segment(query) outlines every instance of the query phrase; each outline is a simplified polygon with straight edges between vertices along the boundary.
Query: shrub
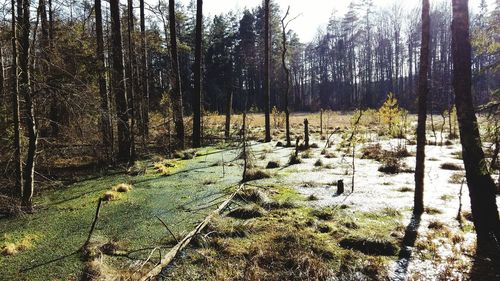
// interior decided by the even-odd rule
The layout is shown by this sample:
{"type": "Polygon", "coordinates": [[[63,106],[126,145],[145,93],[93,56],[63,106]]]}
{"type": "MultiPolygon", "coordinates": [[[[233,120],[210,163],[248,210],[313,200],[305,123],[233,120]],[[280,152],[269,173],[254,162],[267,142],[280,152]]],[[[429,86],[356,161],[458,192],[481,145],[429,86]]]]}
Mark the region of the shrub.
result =
{"type": "Polygon", "coordinates": [[[381,145],[378,143],[376,144],[368,145],[362,149],[362,159],[372,159],[377,161],[381,161],[382,160],[384,156],[384,152],[382,149],[381,145]]]}
{"type": "Polygon", "coordinates": [[[322,167],[324,165],[323,161],[319,158],[314,164],[314,166],[318,167],[322,167]]]}

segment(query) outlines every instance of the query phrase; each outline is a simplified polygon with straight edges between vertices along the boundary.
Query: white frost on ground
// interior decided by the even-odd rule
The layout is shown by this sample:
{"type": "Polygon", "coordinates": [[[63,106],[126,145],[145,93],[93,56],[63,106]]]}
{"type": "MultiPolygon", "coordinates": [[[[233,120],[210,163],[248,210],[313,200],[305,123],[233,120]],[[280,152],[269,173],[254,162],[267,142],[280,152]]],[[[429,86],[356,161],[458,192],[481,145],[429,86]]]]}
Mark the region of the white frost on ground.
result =
{"type": "MultiPolygon", "coordinates": [[[[414,173],[402,173],[391,175],[379,172],[380,163],[374,160],[355,158],[355,165],[356,169],[355,176],[354,192],[351,192],[352,158],[348,155],[342,158],[342,153],[336,149],[335,145],[328,149],[336,154],[336,158],[328,159],[319,154],[326,144],[322,141],[314,140],[320,147],[316,149],[312,149],[313,155],[300,164],[289,166],[283,162],[293,152],[295,148],[276,148],[267,153],[262,151],[270,151],[270,146],[275,144],[257,144],[254,149],[257,155],[266,154],[265,160],[258,160],[257,165],[265,167],[269,160],[281,160],[282,167],[276,170],[277,175],[287,175],[275,177],[277,180],[297,188],[300,193],[306,196],[314,195],[318,200],[308,202],[314,207],[336,206],[344,204],[355,210],[364,212],[375,211],[388,207],[398,209],[403,215],[403,223],[406,227],[410,222],[413,203],[414,173]],[[346,192],[340,196],[336,195],[337,188],[334,183],[341,179],[344,181],[346,192]],[[314,164],[320,157],[325,167],[321,168],[314,167],[314,164]],[[403,192],[404,187],[407,191],[403,192]]],[[[457,217],[461,184],[450,183],[449,178],[456,173],[464,173],[464,171],[445,170],[440,167],[444,163],[452,163],[463,166],[463,161],[455,157],[454,153],[461,151],[461,146],[457,140],[453,145],[443,146],[426,145],[424,206],[438,209],[441,213],[433,214],[423,214],[420,222],[418,239],[425,237],[430,221],[442,221],[453,231],[457,231],[459,227],[457,217]]],[[[405,280],[414,273],[419,273],[419,278],[435,279],[437,274],[446,266],[446,257],[452,255],[451,246],[444,245],[439,248],[440,262],[419,259],[414,253],[409,260],[402,258],[395,262],[391,270],[391,280],[405,280]]],[[[464,183],[462,190],[462,212],[470,212],[470,202],[467,185],[464,183]]],[[[406,141],[393,139],[377,141],[385,149],[389,150],[406,141]]],[[[402,160],[413,170],[415,166],[415,157],[411,156],[402,160]]],[[[465,237],[465,243],[470,244],[476,243],[473,233],[468,233],[465,237]]],[[[416,145],[407,145],[408,152],[415,153],[416,145]]],[[[334,144],[339,143],[339,139],[336,135],[333,139],[334,144]]],[[[357,145],[359,150],[363,145],[357,145]]],[[[458,271],[456,275],[461,279],[458,271]]],[[[464,256],[463,259],[471,259],[464,256]]]]}

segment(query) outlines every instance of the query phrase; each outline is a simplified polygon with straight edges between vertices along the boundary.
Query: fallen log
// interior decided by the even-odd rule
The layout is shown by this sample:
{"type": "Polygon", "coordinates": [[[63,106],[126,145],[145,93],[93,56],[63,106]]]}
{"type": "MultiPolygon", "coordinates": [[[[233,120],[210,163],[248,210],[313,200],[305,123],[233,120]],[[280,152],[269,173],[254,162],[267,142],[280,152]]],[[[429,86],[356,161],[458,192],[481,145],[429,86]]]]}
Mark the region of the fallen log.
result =
{"type": "Polygon", "coordinates": [[[193,237],[200,233],[207,225],[214,216],[222,213],[229,205],[239,191],[243,188],[244,184],[241,184],[235,192],[231,194],[231,196],[221,204],[218,208],[205,218],[202,222],[198,224],[196,228],[189,233],[167,253],[163,258],[160,263],[156,266],[139,280],[142,281],[151,280],[155,277],[160,274],[162,270],[170,264],[177,255],[183,249],[189,244],[193,237]]]}

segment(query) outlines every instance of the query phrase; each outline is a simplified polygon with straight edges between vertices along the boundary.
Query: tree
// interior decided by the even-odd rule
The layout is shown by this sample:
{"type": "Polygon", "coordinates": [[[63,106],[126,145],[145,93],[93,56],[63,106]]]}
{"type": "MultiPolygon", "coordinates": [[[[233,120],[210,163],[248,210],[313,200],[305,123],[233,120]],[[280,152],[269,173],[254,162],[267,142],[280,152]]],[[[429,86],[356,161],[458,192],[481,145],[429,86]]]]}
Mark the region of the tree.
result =
{"type": "Polygon", "coordinates": [[[102,17],[101,0],[95,0],[95,4],[96,32],[97,49],[96,50],[98,74],[99,93],[100,95],[101,125],[102,143],[106,153],[106,158],[108,161],[113,151],[113,140],[111,118],[109,108],[109,103],[110,103],[107,91],[107,86],[105,76],[105,68],[104,45],[102,17]]]}
{"type": "Polygon", "coordinates": [[[139,112],[136,107],[137,103],[136,99],[138,94],[137,88],[138,88],[137,82],[136,67],[135,45],[134,36],[135,32],[134,23],[133,0],[128,0],[127,5],[127,10],[128,14],[127,19],[127,42],[128,48],[127,55],[127,62],[125,71],[126,75],[126,82],[127,100],[128,112],[130,119],[130,148],[129,166],[135,161],[135,134],[136,120],[137,118],[136,113],[139,112]]]}
{"type": "Polygon", "coordinates": [[[123,56],[122,43],[119,0],[110,0],[111,28],[112,69],[112,73],[111,77],[112,85],[111,90],[114,94],[115,98],[117,116],[118,148],[118,160],[128,162],[131,158],[130,152],[131,140],[130,136],[129,115],[127,105],[127,99],[125,91],[125,84],[123,73],[123,56]]]}
{"type": "Polygon", "coordinates": [[[494,247],[498,250],[500,246],[500,221],[496,201],[495,184],[490,175],[482,148],[477,119],[474,110],[471,89],[472,84],[471,61],[471,46],[469,36],[469,23],[468,0],[452,0],[453,9],[452,34],[453,78],[453,86],[455,94],[455,104],[456,104],[463,158],[471,203],[472,214],[477,235],[478,249],[483,250],[494,247]]]}
{"type": "Polygon", "coordinates": [[[265,5],[264,9],[265,15],[264,38],[264,46],[265,44],[264,53],[265,60],[264,65],[264,100],[265,122],[265,142],[271,142],[270,121],[270,78],[271,66],[270,62],[271,58],[271,45],[270,22],[270,0],[265,0],[265,5]]]}
{"type": "Polygon", "coordinates": [[[13,127],[14,134],[13,139],[14,154],[15,186],[18,197],[22,199],[23,193],[22,167],[21,154],[20,131],[20,114],[19,99],[18,76],[18,61],[17,48],[18,50],[17,36],[16,9],[16,0],[11,0],[11,29],[12,55],[11,78],[12,113],[13,127]]]}
{"type": "Polygon", "coordinates": [[[282,27],[282,66],[285,73],[285,96],[284,100],[285,102],[284,109],[285,113],[286,133],[286,145],[291,147],[290,131],[289,108],[290,82],[290,71],[288,67],[286,62],[287,50],[287,38],[286,31],[287,27],[292,20],[286,21],[287,16],[288,17],[290,9],[290,5],[281,21],[282,27]]]}
{"type": "Polygon", "coordinates": [[[423,197],[424,191],[425,152],[426,136],[427,101],[428,89],[428,73],[430,30],[430,23],[429,0],[422,0],[422,41],[420,55],[419,85],[418,106],[417,144],[415,179],[414,214],[422,214],[424,209],[423,197]]]}
{"type": "Polygon", "coordinates": [[[32,207],[32,199],[34,191],[34,176],[36,159],[37,141],[37,130],[35,116],[35,111],[31,87],[29,62],[30,52],[30,0],[18,0],[18,15],[19,37],[19,92],[22,97],[24,97],[25,103],[24,116],[25,124],[28,134],[28,146],[23,173],[23,194],[22,203],[26,208],[31,209],[32,207]]]}
{"type": "Polygon", "coordinates": [[[197,148],[201,146],[201,101],[202,79],[202,69],[201,65],[202,53],[202,43],[203,15],[203,0],[197,0],[196,25],[195,55],[194,72],[194,84],[193,107],[193,135],[192,137],[193,147],[197,148]]]}
{"type": "Polygon", "coordinates": [[[177,148],[184,149],[185,135],[184,129],[183,114],[183,107],[181,87],[181,83],[179,67],[179,63],[177,43],[176,23],[175,6],[175,0],[169,0],[169,19],[170,41],[171,63],[171,76],[172,96],[174,119],[177,142],[177,148]]]}
{"type": "Polygon", "coordinates": [[[146,43],[146,37],[145,14],[145,5],[144,0],[139,0],[140,6],[140,30],[141,34],[140,38],[141,48],[141,54],[140,52],[141,60],[140,68],[141,74],[141,89],[143,98],[142,109],[142,115],[141,117],[142,121],[142,126],[141,126],[143,142],[144,144],[149,134],[149,110],[150,94],[148,74],[148,55],[146,43]]]}

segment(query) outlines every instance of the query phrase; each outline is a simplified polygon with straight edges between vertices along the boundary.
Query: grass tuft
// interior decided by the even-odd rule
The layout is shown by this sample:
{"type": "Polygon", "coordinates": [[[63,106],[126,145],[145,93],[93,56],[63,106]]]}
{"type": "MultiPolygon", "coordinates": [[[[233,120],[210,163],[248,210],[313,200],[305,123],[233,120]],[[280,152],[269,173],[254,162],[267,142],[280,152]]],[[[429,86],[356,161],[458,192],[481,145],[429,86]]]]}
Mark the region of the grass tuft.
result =
{"type": "Polygon", "coordinates": [[[266,169],[273,169],[278,168],[280,167],[280,163],[277,161],[269,161],[266,167],[266,169]]]}
{"type": "Polygon", "coordinates": [[[132,189],[132,185],[123,183],[122,183],[113,187],[112,190],[116,192],[125,193],[130,192],[132,189]]]}
{"type": "Polygon", "coordinates": [[[240,207],[230,211],[227,215],[230,217],[241,219],[249,219],[254,218],[261,217],[265,214],[265,210],[263,208],[256,204],[247,204],[247,205],[240,207]]]}
{"type": "Polygon", "coordinates": [[[290,156],[288,163],[289,165],[293,165],[302,163],[302,160],[300,156],[296,156],[295,153],[292,153],[290,156]]]}
{"type": "Polygon", "coordinates": [[[442,211],[436,208],[432,207],[426,207],[425,209],[425,213],[430,214],[428,215],[442,214],[442,211]]]}
{"type": "Polygon", "coordinates": [[[267,172],[263,170],[255,168],[251,168],[253,169],[248,169],[245,174],[243,180],[245,182],[263,179],[268,178],[270,178],[270,174],[267,172]]]}
{"type": "Polygon", "coordinates": [[[444,163],[440,165],[441,169],[448,170],[463,170],[462,166],[458,164],[452,163],[446,162],[448,163],[444,163]]]}
{"type": "Polygon", "coordinates": [[[320,167],[324,166],[324,165],[323,161],[319,158],[314,164],[315,167],[320,167]]]}
{"type": "Polygon", "coordinates": [[[114,201],[119,199],[117,192],[112,191],[108,191],[104,193],[101,198],[102,198],[103,201],[114,201]]]}
{"type": "Polygon", "coordinates": [[[399,249],[397,245],[393,242],[388,240],[367,238],[357,237],[348,237],[350,238],[345,238],[340,241],[339,244],[343,248],[356,250],[368,255],[392,256],[396,255],[399,249]]]}

